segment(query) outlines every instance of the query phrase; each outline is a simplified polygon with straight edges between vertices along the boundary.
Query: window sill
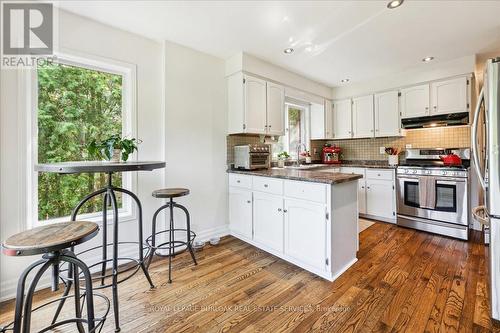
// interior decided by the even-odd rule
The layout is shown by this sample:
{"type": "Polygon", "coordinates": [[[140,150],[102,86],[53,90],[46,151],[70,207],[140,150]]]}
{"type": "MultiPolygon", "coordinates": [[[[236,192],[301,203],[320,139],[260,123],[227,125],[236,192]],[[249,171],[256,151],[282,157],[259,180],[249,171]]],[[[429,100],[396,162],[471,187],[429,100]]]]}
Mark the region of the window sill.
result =
{"type": "MultiPolygon", "coordinates": [[[[102,216],[102,212],[97,212],[95,213],[83,214],[77,216],[77,221],[85,221],[97,223],[98,225],[102,225],[103,218],[102,216]]],[[[136,214],[130,211],[126,210],[119,210],[118,215],[118,219],[119,223],[129,222],[137,219],[136,214]]],[[[34,227],[43,225],[52,224],[71,221],[71,216],[62,217],[46,220],[41,221],[37,221],[34,226],[34,227]]],[[[107,225],[113,225],[113,214],[108,212],[107,217],[107,225]]]]}

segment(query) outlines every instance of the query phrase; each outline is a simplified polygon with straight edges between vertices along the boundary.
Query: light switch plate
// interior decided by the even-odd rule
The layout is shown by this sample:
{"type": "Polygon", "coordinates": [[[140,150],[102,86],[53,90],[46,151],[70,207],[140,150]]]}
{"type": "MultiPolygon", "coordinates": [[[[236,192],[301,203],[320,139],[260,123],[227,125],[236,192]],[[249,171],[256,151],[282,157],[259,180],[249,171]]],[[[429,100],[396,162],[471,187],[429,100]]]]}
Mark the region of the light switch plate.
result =
{"type": "Polygon", "coordinates": [[[387,148],[383,147],[379,147],[379,153],[381,154],[385,154],[385,149],[387,148]]]}

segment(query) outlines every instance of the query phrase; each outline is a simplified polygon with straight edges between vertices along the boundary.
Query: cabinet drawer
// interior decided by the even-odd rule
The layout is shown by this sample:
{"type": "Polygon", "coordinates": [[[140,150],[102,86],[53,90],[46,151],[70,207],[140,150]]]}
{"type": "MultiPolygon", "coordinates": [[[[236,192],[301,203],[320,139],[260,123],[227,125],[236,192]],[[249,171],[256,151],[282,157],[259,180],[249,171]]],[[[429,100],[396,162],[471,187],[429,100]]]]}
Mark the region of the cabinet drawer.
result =
{"type": "Polygon", "coordinates": [[[283,181],[279,179],[272,178],[266,177],[258,177],[254,176],[252,181],[253,183],[253,190],[268,193],[279,195],[283,195],[283,181]]]}
{"type": "Polygon", "coordinates": [[[326,186],[323,184],[311,183],[295,181],[285,181],[284,188],[284,195],[287,197],[300,199],[322,203],[325,203],[326,199],[326,186]]]}
{"type": "Polygon", "coordinates": [[[393,170],[373,169],[367,169],[366,172],[366,178],[369,179],[389,180],[393,180],[394,175],[394,171],[393,170]]]}
{"type": "Polygon", "coordinates": [[[238,187],[249,189],[253,188],[252,187],[252,176],[237,174],[229,174],[229,186],[238,187]]]}

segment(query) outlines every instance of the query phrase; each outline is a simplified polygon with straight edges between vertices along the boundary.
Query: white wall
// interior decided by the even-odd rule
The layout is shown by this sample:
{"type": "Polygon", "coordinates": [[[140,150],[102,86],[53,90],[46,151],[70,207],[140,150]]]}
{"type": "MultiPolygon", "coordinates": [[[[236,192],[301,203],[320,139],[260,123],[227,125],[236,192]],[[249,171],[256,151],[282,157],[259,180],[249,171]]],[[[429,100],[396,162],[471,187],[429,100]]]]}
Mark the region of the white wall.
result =
{"type": "Polygon", "coordinates": [[[205,239],[210,236],[227,234],[227,185],[226,164],[226,113],[224,60],[169,42],[164,43],[165,58],[165,84],[166,122],[165,139],[167,167],[166,172],[166,182],[169,187],[185,187],[191,190],[190,195],[176,200],[181,204],[186,205],[191,214],[192,228],[198,234],[198,238],[205,239]]]}
{"type": "MultiPolygon", "coordinates": [[[[163,77],[162,44],[76,15],[61,11],[59,15],[59,42],[61,51],[112,59],[136,65],[137,71],[137,137],[144,141],[139,147],[138,160],[164,160],[164,140],[163,77]]],[[[24,110],[17,105],[17,74],[15,70],[2,70],[0,96],[1,103],[0,122],[0,236],[2,240],[15,233],[24,229],[27,224],[23,204],[24,168],[21,157],[26,153],[27,145],[22,136],[24,110]]],[[[144,212],[144,234],[149,235],[152,215],[161,202],[150,197],[153,190],[164,186],[164,170],[157,170],[152,172],[140,172],[138,178],[138,187],[136,193],[142,201],[144,212]]],[[[0,299],[13,297],[15,290],[15,285],[20,272],[37,257],[15,258],[0,255],[0,299]]],[[[136,240],[137,221],[120,223],[120,239],[136,240]]],[[[95,244],[100,243],[100,234],[88,243],[95,244]]],[[[147,281],[143,286],[147,290],[147,281]]],[[[113,232],[109,229],[109,236],[113,232]]],[[[23,97],[25,92],[20,92],[23,97]]]]}
{"type": "Polygon", "coordinates": [[[445,62],[423,63],[418,66],[396,74],[364,82],[356,83],[349,83],[344,86],[332,88],[332,93],[333,99],[339,99],[368,94],[428,81],[464,74],[474,73],[475,59],[473,55],[464,57],[445,62]]]}

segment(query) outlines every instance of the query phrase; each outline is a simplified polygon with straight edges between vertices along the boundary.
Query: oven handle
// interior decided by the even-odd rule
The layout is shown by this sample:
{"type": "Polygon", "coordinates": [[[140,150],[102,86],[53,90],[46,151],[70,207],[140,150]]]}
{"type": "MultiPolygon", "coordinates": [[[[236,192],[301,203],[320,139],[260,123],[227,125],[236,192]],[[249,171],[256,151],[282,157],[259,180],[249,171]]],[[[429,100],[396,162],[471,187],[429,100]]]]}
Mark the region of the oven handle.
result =
{"type": "MultiPolygon", "coordinates": [[[[451,178],[447,177],[449,178],[438,178],[436,179],[437,183],[444,184],[452,185],[458,182],[467,182],[467,180],[463,178],[451,178]]],[[[402,180],[417,181],[418,183],[419,178],[420,177],[398,177],[398,180],[402,180]]]]}

